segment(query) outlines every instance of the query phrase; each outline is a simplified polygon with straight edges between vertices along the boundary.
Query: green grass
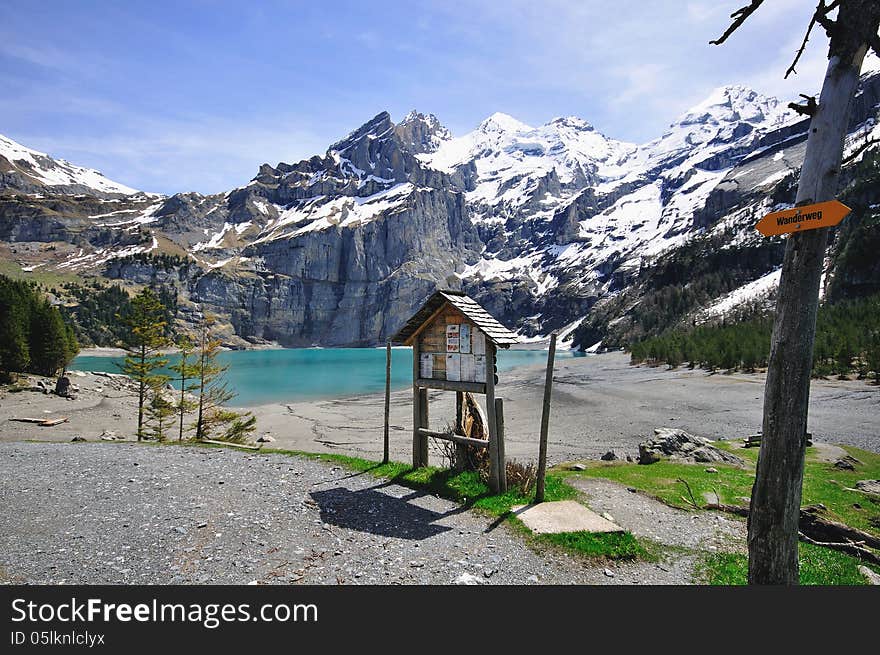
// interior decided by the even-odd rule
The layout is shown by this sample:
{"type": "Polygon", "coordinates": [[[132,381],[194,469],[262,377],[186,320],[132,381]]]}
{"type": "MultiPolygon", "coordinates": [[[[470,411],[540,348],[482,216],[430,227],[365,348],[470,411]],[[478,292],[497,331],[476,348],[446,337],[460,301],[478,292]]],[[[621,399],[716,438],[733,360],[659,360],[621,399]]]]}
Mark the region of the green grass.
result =
{"type": "MultiPolygon", "coordinates": [[[[802,542],[799,546],[799,579],[801,585],[865,585],[868,581],[857,571],[861,561],[842,553],[802,542]]],[[[699,565],[699,573],[703,581],[711,585],[743,585],[747,583],[748,560],[746,554],[736,553],[714,553],[705,557],[699,565]]],[[[877,567],[871,565],[872,569],[880,571],[877,567]]]]}
{"type": "MultiPolygon", "coordinates": [[[[716,492],[722,503],[747,506],[754,478],[754,468],[758,453],[757,449],[732,448],[729,443],[719,442],[719,446],[727,449],[746,460],[748,466],[742,469],[727,465],[713,464],[718,473],[706,473],[710,465],[683,464],[663,461],[648,465],[614,462],[588,462],[586,471],[578,472],[565,471],[564,475],[577,475],[605,478],[642,491],[669,505],[684,509],[693,509],[685,499],[689,499],[686,487],[678,479],[687,480],[698,503],[704,504],[708,501],[704,494],[713,500],[716,492]]],[[[849,454],[861,462],[853,472],[834,468],[833,464],[817,461],[815,449],[808,448],[803,487],[802,505],[821,503],[828,507],[828,518],[842,522],[859,529],[880,535],[880,500],[846,488],[853,488],[858,479],[880,479],[880,455],[844,445],[849,454]]]]}
{"type": "Polygon", "coordinates": [[[61,273],[45,270],[41,266],[31,272],[23,271],[20,265],[16,262],[5,260],[0,260],[0,274],[15,280],[22,280],[34,282],[41,284],[49,288],[55,288],[59,287],[64,283],[82,283],[82,277],[76,274],[70,273],[61,273]]]}
{"type": "Polygon", "coordinates": [[[547,534],[536,536],[537,541],[567,550],[574,551],[589,557],[603,557],[627,560],[639,559],[651,561],[658,559],[657,554],[647,547],[630,533],[626,532],[618,533],[599,533],[576,532],[572,533],[547,534]]]}

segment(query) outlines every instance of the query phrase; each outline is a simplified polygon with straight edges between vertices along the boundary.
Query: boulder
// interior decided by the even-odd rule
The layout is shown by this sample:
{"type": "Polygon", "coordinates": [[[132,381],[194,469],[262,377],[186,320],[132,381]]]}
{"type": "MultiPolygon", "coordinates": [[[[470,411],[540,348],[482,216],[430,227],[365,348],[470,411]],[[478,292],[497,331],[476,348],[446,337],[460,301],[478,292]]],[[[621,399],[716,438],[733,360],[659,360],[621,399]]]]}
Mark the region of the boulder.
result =
{"type": "Polygon", "coordinates": [[[693,435],[681,429],[667,428],[656,428],[654,432],[654,437],[639,444],[639,464],[651,464],[664,459],[688,463],[714,463],[718,462],[742,466],[746,465],[744,460],[713,445],[711,440],[693,435]]]}
{"type": "Polygon", "coordinates": [[[58,378],[55,387],[55,394],[62,397],[66,397],[70,395],[71,388],[71,383],[70,378],[65,375],[58,378]]]}
{"type": "Polygon", "coordinates": [[[274,442],[275,440],[269,433],[263,435],[257,439],[257,442],[263,443],[267,443],[274,442]]]}
{"type": "Polygon", "coordinates": [[[833,466],[837,469],[843,470],[854,471],[856,466],[862,464],[861,461],[849,455],[847,455],[834,462],[833,466]]]}
{"type": "Polygon", "coordinates": [[[855,487],[859,490],[866,493],[880,495],[880,480],[861,480],[857,481],[855,487]]]}

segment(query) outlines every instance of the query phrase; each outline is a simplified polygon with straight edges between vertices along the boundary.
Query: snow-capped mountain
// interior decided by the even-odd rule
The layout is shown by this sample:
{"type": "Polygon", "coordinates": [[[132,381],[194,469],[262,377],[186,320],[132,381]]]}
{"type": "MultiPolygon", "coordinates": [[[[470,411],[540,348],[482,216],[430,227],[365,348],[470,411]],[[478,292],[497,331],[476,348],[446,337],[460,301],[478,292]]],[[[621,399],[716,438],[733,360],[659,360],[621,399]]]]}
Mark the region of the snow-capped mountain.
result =
{"type": "MultiPolygon", "coordinates": [[[[698,263],[693,252],[707,239],[727,257],[722,281],[708,285],[696,279],[696,302],[714,310],[739,302],[736,290],[757,280],[762,295],[771,289],[781,252],[778,241],[761,240],[751,228],[758,214],[793,201],[792,175],[801,164],[808,123],[777,101],[740,86],[722,87],[671,123],[661,137],[640,145],[610,139],[578,117],[558,118],[536,128],[498,112],[469,133],[455,138],[434,115],[412,112],[397,124],[383,111],[315,157],[295,163],[264,164],[249,183],[220,195],[118,196],[126,188],[104,180],[81,191],[89,172],[14,145],[23,154],[0,160],[15,163],[14,178],[0,171],[0,241],[28,244],[54,243],[52,250],[21,246],[8,255],[25,267],[41,266],[77,272],[97,272],[117,280],[175,285],[184,314],[197,305],[227,317],[234,333],[247,340],[275,340],[287,345],[366,345],[381,342],[437,287],[460,286],[527,339],[560,330],[591,346],[610,326],[644,322],[638,310],[655,302],[646,290],[681,283],[689,275],[674,257],[698,263]],[[48,184],[49,176],[68,172],[64,183],[48,184]],[[176,256],[175,263],[150,257],[159,254],[176,256]],[[23,174],[40,183],[22,186],[23,174]],[[587,328],[572,332],[585,316],[587,328]]],[[[880,100],[880,74],[867,73],[853,111],[852,145],[873,129],[880,100]]]]}
{"type": "Polygon", "coordinates": [[[0,174],[3,180],[3,187],[15,187],[31,191],[47,186],[50,191],[58,191],[70,193],[89,193],[111,195],[128,195],[138,193],[135,189],[108,179],[98,171],[74,165],[62,159],[55,159],[46,154],[28,148],[0,134],[0,174]]]}

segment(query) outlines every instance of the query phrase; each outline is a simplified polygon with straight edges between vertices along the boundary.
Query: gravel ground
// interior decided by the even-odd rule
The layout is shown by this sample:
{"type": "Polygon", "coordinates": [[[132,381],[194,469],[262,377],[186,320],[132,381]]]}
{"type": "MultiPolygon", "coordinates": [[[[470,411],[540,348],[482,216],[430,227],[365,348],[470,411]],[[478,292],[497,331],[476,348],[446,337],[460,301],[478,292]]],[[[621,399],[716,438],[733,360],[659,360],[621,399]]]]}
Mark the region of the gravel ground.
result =
{"type": "Polygon", "coordinates": [[[677,584],[689,582],[690,562],[610,563],[591,561],[547,549],[536,552],[506,525],[445,500],[321,462],[278,455],[256,455],[233,450],[127,444],[0,443],[0,583],[173,584],[258,583],[347,584],[451,584],[463,576],[483,584],[677,584]]]}

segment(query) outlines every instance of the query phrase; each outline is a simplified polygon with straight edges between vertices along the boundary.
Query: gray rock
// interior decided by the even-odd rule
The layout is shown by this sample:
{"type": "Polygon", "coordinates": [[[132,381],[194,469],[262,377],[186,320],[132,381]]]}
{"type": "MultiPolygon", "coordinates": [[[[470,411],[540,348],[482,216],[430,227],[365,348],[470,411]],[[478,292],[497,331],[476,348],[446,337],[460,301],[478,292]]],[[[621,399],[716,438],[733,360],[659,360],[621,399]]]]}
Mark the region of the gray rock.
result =
{"type": "Polygon", "coordinates": [[[75,436],[71,439],[71,442],[85,442],[88,440],[84,437],[79,435],[75,436]]]}
{"type": "Polygon", "coordinates": [[[658,428],[654,430],[655,436],[639,444],[639,464],[651,464],[659,461],[664,458],[687,463],[711,463],[718,462],[742,466],[746,465],[743,459],[713,446],[711,440],[693,435],[681,429],[667,428],[658,428]]]}
{"type": "Polygon", "coordinates": [[[69,397],[71,394],[71,383],[70,378],[65,375],[60,377],[59,377],[56,383],[54,391],[56,395],[63,397],[69,397]]]}
{"type": "Polygon", "coordinates": [[[854,471],[856,466],[862,464],[861,461],[849,455],[847,455],[834,462],[834,468],[841,470],[845,470],[854,471]]]}
{"type": "Polygon", "coordinates": [[[858,570],[861,575],[867,580],[870,585],[880,585],[880,574],[876,573],[871,569],[864,565],[859,565],[858,570]]]}
{"type": "Polygon", "coordinates": [[[576,463],[572,465],[571,464],[570,470],[579,471],[583,471],[587,469],[587,466],[581,463],[576,463]]]}
{"type": "Polygon", "coordinates": [[[269,433],[263,435],[257,439],[257,442],[264,443],[270,443],[275,441],[275,438],[270,435],[269,433]]]}
{"type": "Polygon", "coordinates": [[[861,480],[856,483],[855,487],[861,491],[866,493],[880,495],[880,480],[861,480]]]}
{"type": "Polygon", "coordinates": [[[468,572],[463,572],[454,580],[454,584],[459,585],[478,585],[485,584],[486,580],[468,572]]]}

